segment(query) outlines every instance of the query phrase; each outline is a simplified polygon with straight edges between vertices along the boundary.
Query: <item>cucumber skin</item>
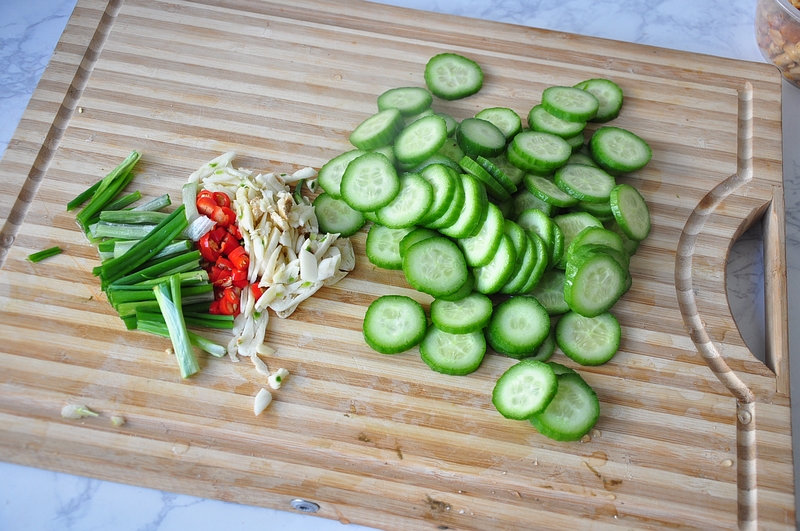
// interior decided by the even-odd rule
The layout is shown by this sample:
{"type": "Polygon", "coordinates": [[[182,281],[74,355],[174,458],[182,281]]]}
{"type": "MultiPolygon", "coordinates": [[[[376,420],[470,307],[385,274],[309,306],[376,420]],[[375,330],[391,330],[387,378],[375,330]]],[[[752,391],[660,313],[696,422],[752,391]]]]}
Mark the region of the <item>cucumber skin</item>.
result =
{"type": "MultiPolygon", "coordinates": [[[[570,431],[563,430],[548,423],[547,408],[542,411],[531,416],[528,420],[539,433],[553,440],[564,442],[578,441],[588,433],[596,424],[600,414],[600,408],[599,401],[595,392],[581,376],[577,373],[569,369],[556,377],[560,386],[574,385],[578,386],[586,392],[592,410],[591,415],[585,422],[580,425],[576,426],[570,431]]],[[[548,405],[548,407],[558,400],[558,392],[548,405]]]]}

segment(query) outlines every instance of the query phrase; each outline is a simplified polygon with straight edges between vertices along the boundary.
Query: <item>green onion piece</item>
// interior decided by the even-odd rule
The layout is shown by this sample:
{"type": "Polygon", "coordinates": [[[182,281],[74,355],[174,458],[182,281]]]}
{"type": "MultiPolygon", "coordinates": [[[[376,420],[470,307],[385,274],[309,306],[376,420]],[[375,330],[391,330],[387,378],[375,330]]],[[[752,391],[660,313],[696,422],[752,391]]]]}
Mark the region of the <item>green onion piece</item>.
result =
{"type": "Polygon", "coordinates": [[[183,185],[182,190],[182,201],[185,207],[187,222],[190,224],[200,216],[196,206],[199,183],[196,180],[183,185]]]}
{"type": "Polygon", "coordinates": [[[132,168],[137,163],[141,156],[139,152],[134,150],[125,160],[103,179],[86,206],[77,214],[76,219],[80,226],[86,230],[92,217],[104,209],[133,178],[132,168]]]}
{"type": "Polygon", "coordinates": [[[97,238],[112,238],[138,240],[145,238],[157,225],[151,224],[133,224],[113,223],[101,221],[94,225],[90,226],[90,232],[92,237],[97,238]]]}
{"type": "Polygon", "coordinates": [[[117,279],[108,285],[125,285],[136,284],[148,280],[152,280],[161,277],[165,277],[199,268],[200,260],[200,255],[199,251],[191,251],[186,253],[172,257],[126,275],[117,279]]]}
{"type": "Polygon", "coordinates": [[[73,199],[67,203],[67,211],[71,211],[84,203],[92,197],[100,186],[103,181],[102,179],[96,182],[73,199]]]}
{"type": "Polygon", "coordinates": [[[56,246],[50,248],[27,255],[28,260],[34,263],[40,262],[45,259],[62,253],[63,252],[61,248],[56,246]]]}
{"type": "Polygon", "coordinates": [[[153,288],[161,312],[165,319],[167,328],[180,369],[182,378],[187,378],[198,372],[200,368],[192,347],[183,317],[181,307],[180,284],[179,277],[173,275],[168,283],[159,284],[153,288]]]}
{"type": "MultiPolygon", "coordinates": [[[[115,307],[122,303],[152,300],[155,300],[155,295],[152,288],[142,287],[140,289],[134,290],[108,290],[106,294],[110,303],[115,307]]],[[[200,295],[206,295],[201,299],[208,300],[208,294],[211,294],[210,300],[213,300],[213,285],[209,284],[203,284],[194,286],[181,286],[181,297],[189,301],[200,295]]]]}
{"type": "Polygon", "coordinates": [[[164,194],[138,206],[133,208],[132,210],[137,211],[157,211],[171,205],[171,200],[168,194],[164,194]]]}
{"type": "Polygon", "coordinates": [[[156,226],[146,237],[138,242],[127,252],[118,258],[114,258],[105,262],[101,265],[100,275],[102,280],[101,285],[104,287],[130,273],[149,259],[157,254],[188,226],[184,214],[184,208],[182,204],[163,221],[156,226]]]}
{"type": "Polygon", "coordinates": [[[302,189],[305,183],[305,179],[300,179],[296,184],[294,189],[293,196],[295,203],[299,205],[303,204],[303,200],[302,189]]]}
{"type": "MultiPolygon", "coordinates": [[[[193,332],[187,330],[188,338],[192,345],[216,357],[224,357],[227,353],[227,348],[193,332]]],[[[168,327],[164,323],[155,321],[143,320],[137,320],[137,329],[150,333],[164,337],[170,337],[168,327]]]]}
{"type": "MultiPolygon", "coordinates": [[[[179,240],[169,244],[152,259],[160,259],[173,256],[181,253],[190,251],[194,249],[194,242],[187,240],[179,240]]],[[[131,248],[136,242],[136,240],[117,240],[112,250],[115,257],[121,256],[131,248]]]]}
{"type": "MultiPolygon", "coordinates": [[[[207,271],[200,269],[200,270],[181,273],[180,274],[181,285],[190,285],[208,282],[209,280],[207,271]]],[[[168,279],[165,277],[161,277],[153,279],[140,281],[131,287],[140,286],[146,286],[151,287],[168,279]]],[[[114,283],[109,289],[112,287],[124,287],[114,283]]]]}
{"type": "MultiPolygon", "coordinates": [[[[191,313],[184,311],[184,320],[187,326],[201,328],[221,329],[225,330],[233,328],[234,322],[233,316],[225,315],[217,315],[205,313],[191,313]]],[[[146,309],[136,309],[136,317],[138,321],[147,321],[164,323],[164,317],[159,313],[146,311],[146,309]]]]}
{"type": "Polygon", "coordinates": [[[154,225],[159,223],[168,217],[168,213],[157,211],[116,210],[104,210],[99,215],[100,222],[123,224],[150,224],[154,225]]]}

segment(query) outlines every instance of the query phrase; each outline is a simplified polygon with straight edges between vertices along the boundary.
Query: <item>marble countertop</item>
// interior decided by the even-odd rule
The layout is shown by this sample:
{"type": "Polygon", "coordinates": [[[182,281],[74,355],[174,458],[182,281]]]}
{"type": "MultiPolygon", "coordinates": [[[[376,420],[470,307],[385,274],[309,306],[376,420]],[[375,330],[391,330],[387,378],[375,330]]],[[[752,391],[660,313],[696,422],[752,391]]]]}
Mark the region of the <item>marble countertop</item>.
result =
{"type": "MultiPolygon", "coordinates": [[[[86,530],[144,531],[246,529],[331,531],[345,529],[341,523],[305,515],[288,507],[283,512],[134,487],[0,462],[0,529],[9,531],[86,530]]],[[[381,3],[560,31],[763,63],[754,35],[755,0],[668,0],[659,2],[635,0],[610,0],[600,3],[583,0],[378,0],[381,3]]],[[[75,0],[3,0],[0,4],[0,152],[2,156],[75,5],[75,0]]],[[[800,90],[783,82],[784,169],[789,310],[790,323],[797,323],[800,315],[800,218],[797,214],[800,191],[800,90]]],[[[756,226],[734,245],[728,264],[728,290],[731,307],[748,345],[757,356],[763,353],[763,273],[761,265],[761,239],[756,226]]],[[[793,395],[800,393],[800,363],[792,365],[793,395]]],[[[800,403],[793,407],[794,440],[800,436],[800,403]]],[[[790,346],[799,344],[800,327],[790,327],[790,346]]],[[[799,478],[800,448],[795,448],[795,482],[799,478]]],[[[368,530],[351,523],[347,530],[368,530]]]]}

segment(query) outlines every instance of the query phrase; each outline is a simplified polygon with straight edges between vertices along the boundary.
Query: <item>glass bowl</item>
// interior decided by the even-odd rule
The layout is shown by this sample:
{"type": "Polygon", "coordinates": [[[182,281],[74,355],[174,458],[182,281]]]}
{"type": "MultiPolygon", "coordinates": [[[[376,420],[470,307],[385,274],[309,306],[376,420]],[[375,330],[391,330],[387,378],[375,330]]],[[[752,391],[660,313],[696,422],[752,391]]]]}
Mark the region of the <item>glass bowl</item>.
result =
{"type": "Polygon", "coordinates": [[[776,66],[787,81],[800,88],[800,0],[758,0],[756,10],[755,24],[757,43],[765,59],[776,66]]]}

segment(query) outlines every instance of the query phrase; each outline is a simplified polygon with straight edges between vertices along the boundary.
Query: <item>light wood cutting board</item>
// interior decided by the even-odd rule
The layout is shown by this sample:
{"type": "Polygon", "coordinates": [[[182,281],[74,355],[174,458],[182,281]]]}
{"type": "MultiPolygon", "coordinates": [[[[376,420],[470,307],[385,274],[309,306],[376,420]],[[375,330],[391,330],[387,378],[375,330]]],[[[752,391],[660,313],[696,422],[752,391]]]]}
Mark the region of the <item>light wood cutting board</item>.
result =
{"type": "MultiPolygon", "coordinates": [[[[795,521],[788,387],[779,75],[769,66],[487,22],[417,12],[355,1],[80,1],[0,166],[3,270],[0,285],[0,460],[287,511],[296,497],[320,504],[319,516],[392,530],[431,529],[792,529],[795,521]],[[285,366],[293,375],[262,417],[252,415],[252,396],[266,383],[250,364],[204,358],[200,375],[183,382],[161,339],[126,330],[105,300],[91,271],[98,259],[64,208],[67,201],[105,174],[135,148],[144,153],[134,185],[149,197],[178,191],[194,168],[224,151],[237,151],[237,165],[261,171],[289,171],[321,164],[348,148],[347,133],[376,109],[375,97],[390,87],[424,85],[422,74],[427,58],[444,50],[465,54],[482,64],[486,77],[481,94],[456,102],[435,101],[435,108],[463,119],[489,106],[511,106],[524,117],[548,85],[570,85],[591,77],[609,77],[623,87],[627,101],[616,123],[648,140],[655,154],[647,169],[619,180],[636,185],[650,205],[654,229],[632,260],[633,288],[614,309],[625,334],[620,351],[609,364],[578,370],[600,395],[602,415],[594,431],[582,442],[558,443],[542,437],[527,423],[503,419],[489,402],[493,383],[513,360],[490,354],[475,375],[451,378],[429,371],[416,352],[384,357],[364,346],[359,326],[367,305],[382,293],[404,293],[430,302],[409,289],[400,273],[374,269],[363,256],[365,232],[354,237],[359,266],[345,280],[308,301],[288,320],[271,319],[267,342],[278,352],[266,361],[273,370],[285,366]],[[767,363],[759,362],[744,344],[729,310],[725,288],[726,251],[739,234],[763,216],[766,230],[767,363]],[[76,422],[60,418],[62,405],[83,402],[102,415],[76,422]],[[37,265],[25,261],[26,254],[59,243],[65,253],[37,265]],[[128,422],[117,429],[109,419],[121,413],[128,422]]],[[[554,359],[576,367],[559,352],[554,359]]]]}

